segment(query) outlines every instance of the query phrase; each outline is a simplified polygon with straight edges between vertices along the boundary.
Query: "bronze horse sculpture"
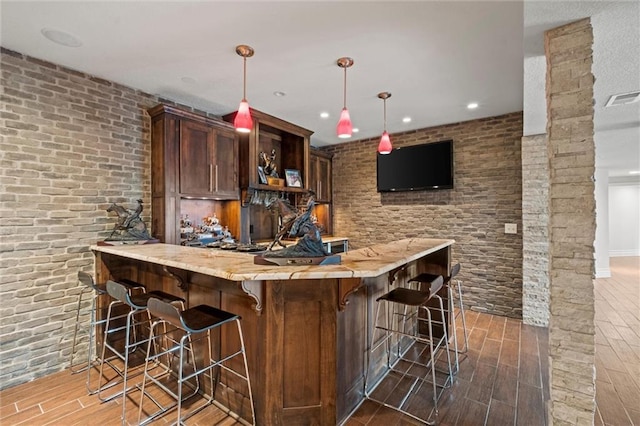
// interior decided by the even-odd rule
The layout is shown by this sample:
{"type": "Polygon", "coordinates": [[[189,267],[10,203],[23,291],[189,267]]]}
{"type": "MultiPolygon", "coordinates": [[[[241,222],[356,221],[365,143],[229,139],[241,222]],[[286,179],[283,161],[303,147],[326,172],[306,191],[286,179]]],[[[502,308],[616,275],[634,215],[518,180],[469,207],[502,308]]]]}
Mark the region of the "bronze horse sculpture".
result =
{"type": "Polygon", "coordinates": [[[277,209],[282,221],[281,228],[277,233],[273,240],[268,247],[265,257],[323,257],[329,255],[324,248],[321,237],[320,232],[311,219],[315,203],[315,195],[314,191],[309,190],[307,202],[305,208],[298,210],[293,207],[286,199],[275,197],[268,201],[267,208],[272,209],[277,209]],[[285,236],[298,238],[298,241],[293,246],[287,247],[281,241],[285,236]],[[278,251],[272,251],[273,247],[276,243],[284,248],[278,251]]]}
{"type": "Polygon", "coordinates": [[[143,210],[143,203],[141,199],[137,199],[138,205],[135,210],[129,210],[113,202],[106,210],[108,212],[116,212],[118,219],[110,235],[106,240],[108,241],[123,240],[148,240],[152,239],[147,230],[146,224],[144,222],[140,217],[140,215],[143,210]]]}

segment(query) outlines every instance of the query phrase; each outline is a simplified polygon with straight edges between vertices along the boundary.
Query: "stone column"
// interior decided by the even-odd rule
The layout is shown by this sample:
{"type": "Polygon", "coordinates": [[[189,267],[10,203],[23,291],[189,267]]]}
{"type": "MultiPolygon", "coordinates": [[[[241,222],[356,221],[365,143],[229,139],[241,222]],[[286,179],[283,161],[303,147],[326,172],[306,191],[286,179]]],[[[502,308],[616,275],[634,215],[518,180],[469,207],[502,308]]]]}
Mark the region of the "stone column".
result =
{"type": "Polygon", "coordinates": [[[547,327],[549,318],[549,164],[546,133],[541,135],[526,136],[522,138],[522,173],[523,251],[523,323],[533,325],[547,327]]]}
{"type": "Polygon", "coordinates": [[[594,269],[595,205],[593,176],[595,172],[595,150],[593,136],[593,96],[592,53],[593,35],[590,19],[586,18],[545,32],[545,49],[547,60],[547,131],[549,142],[550,188],[550,319],[549,344],[550,366],[550,396],[549,425],[592,425],[595,408],[594,290],[593,285],[594,269]]]}

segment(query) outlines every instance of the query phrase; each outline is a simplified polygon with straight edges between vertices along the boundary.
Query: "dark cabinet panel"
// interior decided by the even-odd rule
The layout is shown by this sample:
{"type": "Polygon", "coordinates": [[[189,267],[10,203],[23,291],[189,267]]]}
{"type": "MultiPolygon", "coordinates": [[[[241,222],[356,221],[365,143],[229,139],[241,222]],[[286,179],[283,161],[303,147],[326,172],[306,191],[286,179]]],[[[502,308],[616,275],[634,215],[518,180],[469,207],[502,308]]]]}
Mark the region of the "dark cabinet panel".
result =
{"type": "Polygon", "coordinates": [[[180,219],[182,215],[189,214],[197,221],[204,215],[217,214],[222,223],[228,226],[233,235],[240,235],[239,207],[231,204],[239,204],[240,195],[238,177],[238,138],[232,126],[225,122],[167,105],[161,104],[149,110],[152,121],[152,235],[165,243],[180,244],[180,219]],[[200,200],[198,205],[194,205],[194,200],[200,200]]]}
{"type": "Polygon", "coordinates": [[[312,190],[316,193],[316,200],[320,202],[331,202],[332,198],[332,183],[331,179],[332,175],[332,168],[331,157],[319,151],[312,150],[310,154],[309,183],[308,188],[312,190]]]}
{"type": "Polygon", "coordinates": [[[179,173],[180,187],[180,193],[194,195],[207,195],[213,193],[213,163],[214,159],[213,146],[214,134],[213,129],[209,126],[198,123],[182,120],[180,124],[180,138],[179,142],[180,150],[180,169],[179,173]]]}

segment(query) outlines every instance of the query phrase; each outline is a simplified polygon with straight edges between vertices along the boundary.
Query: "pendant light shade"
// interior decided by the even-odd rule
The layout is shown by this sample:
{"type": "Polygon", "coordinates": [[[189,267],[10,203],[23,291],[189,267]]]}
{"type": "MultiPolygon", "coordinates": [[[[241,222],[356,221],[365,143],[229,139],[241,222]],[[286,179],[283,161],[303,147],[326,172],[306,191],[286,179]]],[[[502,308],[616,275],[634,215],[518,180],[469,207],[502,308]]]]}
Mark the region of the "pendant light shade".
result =
{"type": "Polygon", "coordinates": [[[383,99],[384,109],[384,129],[378,148],[378,152],[381,154],[389,154],[392,150],[392,146],[389,135],[386,129],[386,99],[390,98],[392,93],[386,92],[382,92],[378,94],[379,99],[383,99]]]}
{"type": "Polygon", "coordinates": [[[337,127],[337,131],[338,137],[343,138],[348,138],[352,136],[352,125],[349,113],[347,108],[343,108],[341,112],[339,121],[337,127]]]}
{"type": "Polygon", "coordinates": [[[392,146],[389,135],[387,131],[384,131],[381,138],[378,148],[378,152],[381,154],[388,154],[392,151],[392,146]]]}
{"type": "Polygon", "coordinates": [[[250,46],[244,45],[238,45],[236,48],[236,53],[243,58],[244,65],[243,66],[243,97],[234,120],[234,126],[237,132],[246,133],[251,132],[253,125],[252,119],[248,102],[246,99],[246,58],[254,55],[254,50],[250,46]]]}
{"type": "Polygon", "coordinates": [[[352,125],[350,117],[349,112],[346,106],[346,80],[347,68],[351,67],[354,62],[352,58],[346,57],[342,57],[337,60],[337,65],[344,69],[343,104],[343,108],[341,112],[339,121],[337,127],[337,134],[339,138],[348,138],[352,136],[352,125]]]}

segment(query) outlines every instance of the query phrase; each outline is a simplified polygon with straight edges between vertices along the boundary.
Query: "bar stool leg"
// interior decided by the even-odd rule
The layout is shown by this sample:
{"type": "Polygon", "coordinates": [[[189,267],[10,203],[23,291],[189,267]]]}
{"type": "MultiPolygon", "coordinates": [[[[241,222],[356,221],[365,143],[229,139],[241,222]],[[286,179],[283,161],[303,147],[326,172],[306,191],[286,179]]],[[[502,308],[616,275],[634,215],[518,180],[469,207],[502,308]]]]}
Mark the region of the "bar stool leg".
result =
{"type": "Polygon", "coordinates": [[[450,320],[452,324],[450,324],[453,330],[453,343],[454,349],[453,349],[455,361],[455,375],[459,370],[459,362],[458,347],[456,319],[455,310],[454,312],[455,304],[453,298],[453,291],[449,282],[447,286],[448,300],[448,308],[447,313],[450,320]]]}
{"type": "Polygon", "coordinates": [[[457,292],[460,314],[462,319],[464,338],[464,345],[462,350],[459,350],[457,346],[455,347],[459,353],[467,353],[468,349],[468,333],[466,323],[466,319],[465,312],[463,304],[463,298],[460,280],[456,280],[457,292]]]}

